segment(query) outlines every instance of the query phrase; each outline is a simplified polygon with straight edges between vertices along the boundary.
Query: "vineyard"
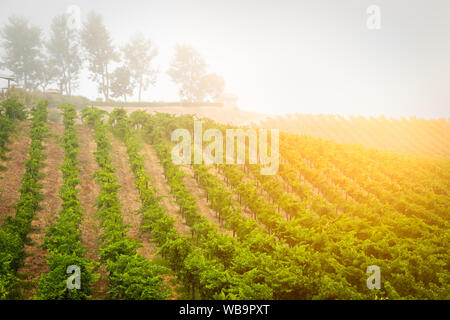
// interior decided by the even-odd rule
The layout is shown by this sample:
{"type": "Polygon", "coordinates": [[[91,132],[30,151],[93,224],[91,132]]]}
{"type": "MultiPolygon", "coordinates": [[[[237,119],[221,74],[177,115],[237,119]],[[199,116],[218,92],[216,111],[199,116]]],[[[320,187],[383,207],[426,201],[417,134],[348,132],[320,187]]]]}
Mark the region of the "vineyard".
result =
{"type": "Polygon", "coordinates": [[[276,128],[291,133],[325,139],[347,144],[361,144],[368,148],[375,148],[388,151],[413,155],[450,156],[450,119],[443,118],[427,120],[415,117],[387,118],[383,116],[375,117],[351,116],[347,118],[340,115],[330,115],[292,114],[294,115],[272,117],[261,122],[258,126],[268,128],[276,128]]]}
{"type": "MultiPolygon", "coordinates": [[[[74,300],[95,299],[156,300],[172,299],[215,300],[247,299],[251,300],[314,299],[450,299],[450,159],[440,156],[448,156],[448,122],[437,120],[413,120],[436,141],[432,145],[411,135],[414,145],[396,141],[386,147],[388,126],[405,127],[406,132],[412,132],[410,124],[371,123],[372,135],[351,129],[356,140],[339,141],[339,136],[351,136],[344,129],[354,128],[342,121],[321,131],[315,124],[301,125],[311,130],[298,135],[292,132],[300,119],[286,119],[279,137],[279,168],[275,175],[261,175],[262,164],[248,164],[249,153],[244,164],[175,164],[171,157],[175,143],[170,135],[177,129],[187,129],[193,137],[195,116],[189,115],[176,116],[163,113],[131,112],[117,108],[109,113],[94,107],[78,109],[69,104],[61,104],[57,111],[61,116],[62,124],[48,119],[48,103],[42,100],[27,111],[21,102],[11,99],[3,102],[0,111],[0,223],[0,299],[74,300]],[[367,268],[374,265],[381,269],[381,289],[369,290],[367,268]],[[80,276],[74,288],[69,286],[67,279],[78,272],[80,276]],[[13,148],[27,150],[25,160],[13,148]],[[313,129],[327,134],[314,134],[313,129]]],[[[204,130],[215,129],[222,133],[234,127],[202,118],[204,130]]],[[[367,126],[362,120],[357,125],[362,129],[367,126]]]]}

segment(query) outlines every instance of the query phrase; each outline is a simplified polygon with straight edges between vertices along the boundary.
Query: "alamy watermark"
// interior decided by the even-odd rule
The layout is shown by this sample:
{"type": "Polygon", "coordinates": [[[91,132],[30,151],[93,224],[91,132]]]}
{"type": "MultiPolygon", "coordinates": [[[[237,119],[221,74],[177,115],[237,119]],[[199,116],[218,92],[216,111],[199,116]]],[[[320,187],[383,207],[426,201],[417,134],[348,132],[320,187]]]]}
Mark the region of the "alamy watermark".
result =
{"type": "Polygon", "coordinates": [[[79,6],[75,5],[71,5],[66,9],[67,21],[67,27],[72,30],[80,30],[81,28],[81,10],[79,6]]]}
{"type": "MultiPolygon", "coordinates": [[[[260,174],[264,175],[273,175],[278,172],[279,164],[279,129],[270,129],[270,154],[268,147],[268,129],[259,129],[259,136],[255,129],[226,129],[226,139],[225,160],[226,164],[245,164],[246,140],[248,138],[248,144],[249,148],[248,152],[249,164],[258,164],[258,159],[261,166],[260,174]]],[[[224,164],[224,140],[222,132],[217,129],[208,129],[203,134],[203,125],[202,121],[194,121],[194,140],[193,144],[194,148],[193,161],[194,164],[224,164]],[[203,149],[203,141],[210,142],[214,137],[214,141],[203,149]]],[[[171,158],[174,164],[191,164],[192,160],[192,150],[191,152],[192,139],[189,130],[185,129],[177,129],[172,132],[171,141],[180,142],[173,147],[171,154],[171,158]]]]}
{"type": "Polygon", "coordinates": [[[81,271],[79,266],[73,265],[71,265],[67,267],[66,272],[67,274],[71,274],[67,280],[66,282],[67,284],[67,288],[70,290],[77,289],[77,290],[81,289],[81,271]]]}
{"type": "Polygon", "coordinates": [[[371,265],[367,267],[366,273],[371,274],[368,278],[366,282],[367,288],[370,290],[377,289],[377,290],[381,289],[381,274],[380,267],[375,265],[371,265]]]}
{"type": "Polygon", "coordinates": [[[367,28],[370,30],[377,30],[381,29],[381,10],[379,6],[377,5],[370,5],[367,9],[366,11],[368,15],[366,23],[367,28]]]}

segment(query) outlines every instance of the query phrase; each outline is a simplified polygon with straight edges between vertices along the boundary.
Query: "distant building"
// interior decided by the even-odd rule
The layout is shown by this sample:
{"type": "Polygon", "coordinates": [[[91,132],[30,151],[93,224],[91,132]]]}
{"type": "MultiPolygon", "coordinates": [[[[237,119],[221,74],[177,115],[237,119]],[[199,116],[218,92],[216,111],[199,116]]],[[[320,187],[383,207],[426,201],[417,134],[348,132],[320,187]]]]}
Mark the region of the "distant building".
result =
{"type": "Polygon", "coordinates": [[[2,79],[7,80],[8,84],[8,90],[11,86],[11,82],[16,82],[16,80],[14,76],[12,76],[4,75],[0,74],[0,79],[2,79]]]}
{"type": "Polygon", "coordinates": [[[224,107],[233,108],[237,108],[237,104],[238,98],[236,95],[227,93],[229,94],[222,94],[222,96],[217,99],[216,102],[224,103],[223,104],[224,107]]]}
{"type": "Polygon", "coordinates": [[[0,89],[0,98],[2,99],[6,99],[8,95],[8,92],[12,85],[13,86],[15,85],[10,83],[12,82],[16,82],[16,80],[14,76],[4,75],[0,74],[0,79],[3,79],[7,81],[8,85],[7,87],[3,88],[0,89]]]}
{"type": "Polygon", "coordinates": [[[60,94],[61,92],[60,90],[56,89],[50,89],[46,90],[46,93],[49,94],[60,94]]]}

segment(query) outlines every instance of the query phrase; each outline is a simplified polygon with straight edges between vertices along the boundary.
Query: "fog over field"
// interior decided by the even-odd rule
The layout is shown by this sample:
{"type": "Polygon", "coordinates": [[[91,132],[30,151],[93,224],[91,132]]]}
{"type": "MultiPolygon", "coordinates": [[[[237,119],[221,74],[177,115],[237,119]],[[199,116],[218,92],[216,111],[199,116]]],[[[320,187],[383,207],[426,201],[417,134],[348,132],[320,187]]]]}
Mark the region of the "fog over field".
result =
{"type": "MultiPolygon", "coordinates": [[[[315,313],[345,308],[345,316],[355,313],[352,305],[328,300],[376,300],[372,313],[387,314],[381,307],[394,305],[391,300],[421,300],[417,307],[423,309],[423,300],[450,300],[450,0],[187,0],[62,0],[0,0],[0,308],[3,300],[77,300],[84,310],[90,305],[102,312],[101,307],[84,300],[108,300],[107,310],[115,305],[129,314],[138,299],[145,315],[163,314],[166,319],[229,319],[235,316],[254,319],[288,319],[310,307],[315,313]]],[[[400,310],[415,311],[413,302],[400,310]]],[[[13,302],[14,314],[24,309],[13,302]]],[[[72,302],[65,310],[75,309],[72,302]]]]}
{"type": "MultiPolygon", "coordinates": [[[[1,3],[0,25],[4,25],[12,14],[28,18],[31,24],[40,26],[47,39],[52,18],[67,11],[70,5],[79,6],[82,23],[86,20],[88,13],[94,11],[101,14],[115,46],[122,46],[137,32],[141,32],[152,40],[158,49],[155,64],[159,71],[156,84],[143,93],[142,101],[178,101],[178,90],[167,74],[177,44],[188,44],[202,54],[210,70],[222,76],[226,82],[225,92],[238,96],[238,106],[244,110],[268,114],[305,113],[330,113],[344,115],[359,115],[416,116],[428,118],[449,117],[450,85],[450,2],[443,0],[421,1],[376,1],[356,0],[336,1],[332,0],[304,1],[283,0],[279,1],[205,1],[201,0],[185,1],[105,1],[70,0],[50,1],[15,0],[1,3]],[[369,30],[366,24],[368,17],[367,8],[374,4],[380,7],[381,29],[369,30]]],[[[73,92],[94,99],[99,97],[96,84],[88,80],[88,72],[85,67],[81,74],[79,88],[73,92]]],[[[130,100],[137,100],[137,92],[130,100]]],[[[2,81],[0,87],[7,85],[2,81]]]]}

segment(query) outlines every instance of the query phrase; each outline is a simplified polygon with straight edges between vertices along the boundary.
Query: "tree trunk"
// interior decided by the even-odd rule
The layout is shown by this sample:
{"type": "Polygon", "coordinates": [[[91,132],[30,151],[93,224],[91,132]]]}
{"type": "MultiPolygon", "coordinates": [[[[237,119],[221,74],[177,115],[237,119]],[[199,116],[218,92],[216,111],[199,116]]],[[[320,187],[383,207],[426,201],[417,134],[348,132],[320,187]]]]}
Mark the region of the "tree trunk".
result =
{"type": "Polygon", "coordinates": [[[65,64],[63,64],[62,76],[61,83],[61,94],[68,93],[67,82],[67,72],[65,64]]]}
{"type": "Polygon", "coordinates": [[[103,71],[102,76],[102,87],[101,89],[103,94],[105,98],[106,101],[107,97],[105,90],[105,75],[103,71]]]}
{"type": "Polygon", "coordinates": [[[68,94],[70,97],[72,92],[71,89],[72,89],[71,86],[71,75],[69,70],[68,81],[67,79],[68,85],[68,94]]]}
{"type": "Polygon", "coordinates": [[[106,96],[107,98],[105,99],[109,100],[109,76],[108,69],[108,65],[107,63],[105,68],[106,72],[106,96]]]}
{"type": "Polygon", "coordinates": [[[141,76],[139,86],[139,90],[138,101],[141,102],[141,97],[142,87],[143,83],[142,85],[143,80],[141,76]]]}

